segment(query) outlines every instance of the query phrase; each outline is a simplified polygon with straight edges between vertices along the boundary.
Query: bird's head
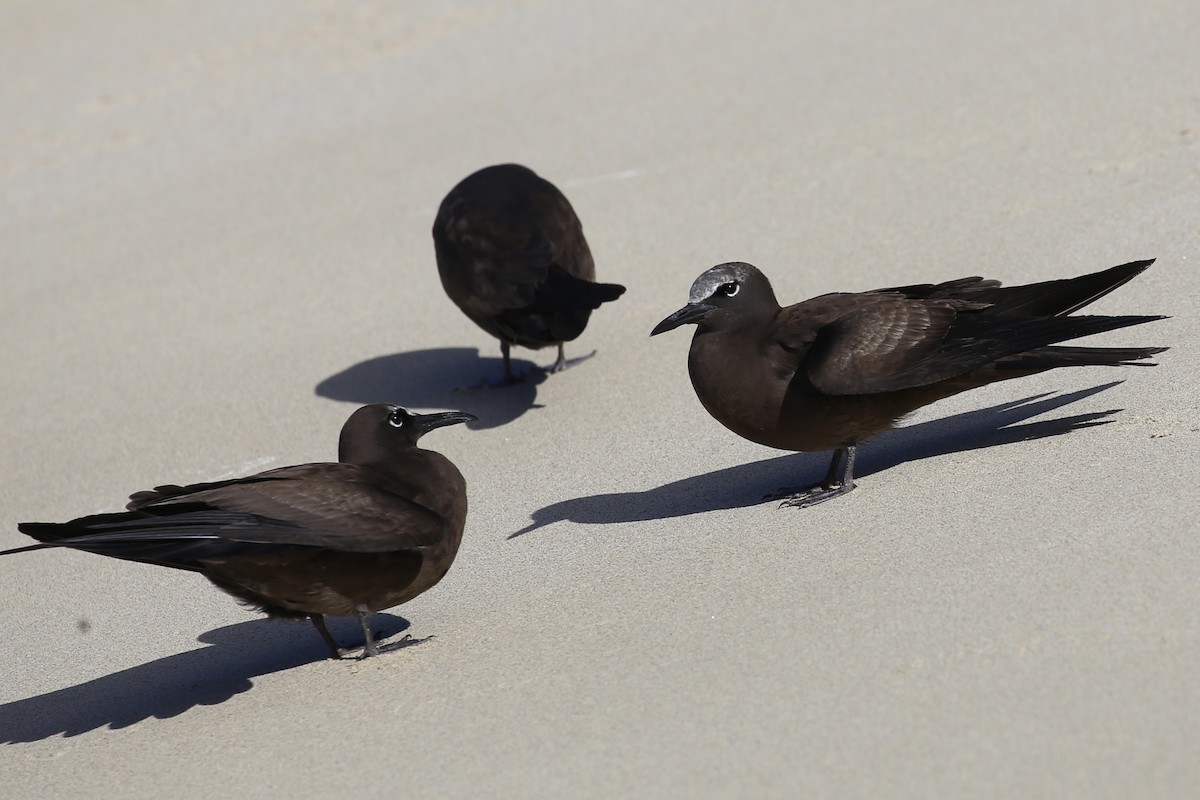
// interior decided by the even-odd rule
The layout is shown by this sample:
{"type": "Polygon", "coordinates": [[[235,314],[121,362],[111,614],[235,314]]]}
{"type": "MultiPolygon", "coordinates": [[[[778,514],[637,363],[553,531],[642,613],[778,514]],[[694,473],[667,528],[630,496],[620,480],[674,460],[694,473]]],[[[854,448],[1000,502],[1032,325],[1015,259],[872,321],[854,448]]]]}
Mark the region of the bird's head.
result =
{"type": "Polygon", "coordinates": [[[651,337],[689,323],[696,323],[701,330],[735,327],[741,321],[750,322],[762,315],[772,315],[780,309],[772,288],[767,278],[753,265],[742,262],[729,262],[712,267],[700,275],[691,285],[688,304],[661,321],[651,332],[651,337]]]}
{"type": "Polygon", "coordinates": [[[345,463],[372,463],[396,451],[414,447],[421,436],[434,429],[450,425],[476,420],[476,416],[460,411],[452,411],[427,414],[418,414],[396,405],[378,403],[361,407],[351,415],[342,428],[339,443],[339,460],[345,463]]]}

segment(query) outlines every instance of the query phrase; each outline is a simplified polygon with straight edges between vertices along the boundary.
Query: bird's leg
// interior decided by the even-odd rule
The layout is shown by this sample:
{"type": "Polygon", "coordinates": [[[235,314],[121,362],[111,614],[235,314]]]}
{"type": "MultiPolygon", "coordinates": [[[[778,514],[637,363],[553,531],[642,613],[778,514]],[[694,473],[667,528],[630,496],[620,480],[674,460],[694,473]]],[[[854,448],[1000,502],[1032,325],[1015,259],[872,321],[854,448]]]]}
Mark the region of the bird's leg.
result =
{"type": "MultiPolygon", "coordinates": [[[[509,342],[501,340],[500,345],[503,358],[504,376],[502,380],[495,382],[485,380],[479,385],[457,389],[456,392],[473,392],[483,389],[500,388],[524,382],[528,378],[530,373],[518,374],[512,368],[510,351],[512,346],[509,342]]],[[[568,360],[565,355],[564,343],[557,343],[557,359],[553,365],[543,368],[536,368],[537,373],[554,374],[563,371],[594,356],[596,351],[568,360]]]]}
{"type": "Polygon", "coordinates": [[[561,341],[558,345],[558,354],[556,363],[546,371],[550,373],[555,373],[563,371],[567,366],[564,349],[564,345],[561,341]]]}
{"type": "MultiPolygon", "coordinates": [[[[319,614],[313,614],[309,617],[329,648],[332,658],[339,659],[357,652],[360,648],[341,648],[328,629],[323,616],[319,614]]],[[[371,647],[374,647],[373,641],[366,623],[366,618],[361,615],[365,613],[360,611],[360,617],[363,621],[363,626],[367,636],[367,641],[371,647]]]]}
{"type": "Polygon", "coordinates": [[[363,631],[365,642],[362,654],[363,658],[379,654],[379,649],[374,640],[370,625],[370,618],[371,614],[365,607],[360,605],[356,609],[361,627],[363,631]]]}
{"type": "Polygon", "coordinates": [[[482,390],[495,389],[507,387],[523,382],[526,376],[516,374],[512,368],[510,351],[511,346],[508,342],[501,340],[500,345],[503,362],[503,377],[498,380],[483,379],[477,384],[454,389],[454,393],[473,394],[482,390]]]}
{"type": "Polygon", "coordinates": [[[501,341],[501,350],[503,358],[504,374],[504,380],[502,385],[510,385],[521,381],[521,379],[513,373],[511,366],[510,349],[510,344],[505,341],[501,341]]]}
{"type": "Polygon", "coordinates": [[[317,630],[331,651],[331,658],[341,658],[342,652],[337,643],[329,631],[321,614],[311,614],[309,617],[317,630]]]}
{"type": "Polygon", "coordinates": [[[842,447],[842,449],[833,451],[833,458],[829,458],[829,469],[826,474],[826,480],[821,481],[821,487],[829,489],[841,485],[845,485],[847,475],[850,476],[850,484],[852,489],[854,485],[854,448],[852,444],[850,447],[842,447]],[[841,480],[838,480],[838,467],[842,467],[841,480]]]}
{"type": "Polygon", "coordinates": [[[855,488],[853,473],[857,446],[852,444],[834,451],[829,469],[823,482],[817,486],[798,491],[792,490],[783,490],[764,499],[781,500],[780,508],[785,506],[801,508],[810,507],[851,491],[855,488]],[[841,475],[839,479],[839,467],[841,467],[841,475]]]}

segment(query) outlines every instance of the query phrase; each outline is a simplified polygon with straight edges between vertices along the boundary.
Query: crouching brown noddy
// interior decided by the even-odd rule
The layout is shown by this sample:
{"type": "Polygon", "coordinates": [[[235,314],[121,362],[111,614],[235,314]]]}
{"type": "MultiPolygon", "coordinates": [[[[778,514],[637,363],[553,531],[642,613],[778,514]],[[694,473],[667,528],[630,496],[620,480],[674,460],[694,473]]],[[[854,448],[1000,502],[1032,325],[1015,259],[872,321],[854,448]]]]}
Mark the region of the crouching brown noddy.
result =
{"type": "Polygon", "coordinates": [[[828,474],[820,486],[773,495],[790,506],[811,506],[852,490],[856,444],[893,427],[902,417],[927,404],[973,388],[1060,367],[1129,365],[1168,349],[1164,347],[1107,348],[1054,346],[1059,342],[1165,318],[1161,316],[1067,316],[1136,277],[1154,260],[1129,263],[1080,277],[1012,287],[978,277],[854,293],[827,294],[781,309],[766,277],[753,265],[737,262],[721,264],[702,273],[691,286],[688,304],[658,323],[651,336],[691,323],[697,325],[688,356],[689,375],[701,404],[717,421],[746,439],[772,447],[801,451],[834,450],[828,474]]]}
{"type": "Polygon", "coordinates": [[[501,341],[506,384],[518,381],[510,366],[510,348],[514,345],[534,349],[557,344],[558,358],[550,373],[566,368],[563,342],[574,340],[583,332],[591,312],[605,302],[617,299],[626,289],[621,285],[596,283],[594,263],[579,220],[569,201],[555,186],[524,166],[511,163],[483,168],[460,181],[441,202],[432,230],[440,279],[449,298],[478,326],[501,341]]]}
{"type": "Polygon", "coordinates": [[[168,485],[132,494],[126,512],[91,515],[63,523],[21,523],[18,528],[41,543],[5,551],[1,555],[51,547],[67,547],[122,559],[199,572],[224,591],[273,617],[310,618],[335,658],[343,654],[325,625],[324,615],[358,616],[365,636],[364,657],[380,652],[369,626],[369,614],[406,602],[435,585],[451,567],[462,537],[467,511],[466,482],[457,468],[441,454],[417,447],[418,438],[432,429],[476,419],[461,411],[417,415],[395,405],[375,404],[357,409],[341,428],[338,463],[314,463],[284,467],[241,478],[182,486],[168,485]]]}

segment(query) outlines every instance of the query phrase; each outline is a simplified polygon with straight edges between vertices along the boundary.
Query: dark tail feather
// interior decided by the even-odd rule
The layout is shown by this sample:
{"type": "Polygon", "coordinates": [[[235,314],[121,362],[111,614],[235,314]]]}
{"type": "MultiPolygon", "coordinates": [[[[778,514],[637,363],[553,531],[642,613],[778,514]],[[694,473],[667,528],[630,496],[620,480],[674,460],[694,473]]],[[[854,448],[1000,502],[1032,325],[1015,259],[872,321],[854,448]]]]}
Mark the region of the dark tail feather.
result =
{"type": "Polygon", "coordinates": [[[625,287],[617,284],[594,283],[571,275],[556,264],[552,264],[544,282],[538,286],[532,304],[497,315],[494,322],[517,344],[536,347],[539,343],[573,341],[584,331],[591,313],[603,303],[618,299],[625,291],[625,287]]]}
{"type": "Polygon", "coordinates": [[[573,276],[554,263],[549,269],[546,280],[538,286],[532,305],[522,310],[529,312],[549,312],[571,310],[595,310],[603,303],[615,300],[625,292],[624,285],[596,283],[573,276]]]}
{"type": "Polygon", "coordinates": [[[592,284],[592,297],[601,303],[614,301],[624,294],[626,287],[618,284],[598,283],[592,284]]]}
{"type": "Polygon", "coordinates": [[[1123,285],[1148,268],[1155,260],[1150,259],[1124,264],[1094,273],[1073,278],[1048,281],[1021,286],[986,288],[970,293],[967,299],[994,304],[985,313],[1009,316],[1066,316],[1092,303],[1123,285]]]}
{"type": "MultiPolygon", "coordinates": [[[[24,549],[29,549],[41,546],[52,546],[59,540],[74,536],[79,532],[70,526],[57,523],[24,522],[17,525],[19,531],[45,544],[41,545],[34,545],[24,549]]],[[[123,515],[113,514],[114,517],[123,515]]]]}
{"type": "Polygon", "coordinates": [[[1050,346],[998,360],[997,369],[1046,369],[1075,366],[1157,366],[1154,362],[1138,363],[1156,354],[1166,351],[1166,347],[1119,348],[1062,347],[1050,346]]]}

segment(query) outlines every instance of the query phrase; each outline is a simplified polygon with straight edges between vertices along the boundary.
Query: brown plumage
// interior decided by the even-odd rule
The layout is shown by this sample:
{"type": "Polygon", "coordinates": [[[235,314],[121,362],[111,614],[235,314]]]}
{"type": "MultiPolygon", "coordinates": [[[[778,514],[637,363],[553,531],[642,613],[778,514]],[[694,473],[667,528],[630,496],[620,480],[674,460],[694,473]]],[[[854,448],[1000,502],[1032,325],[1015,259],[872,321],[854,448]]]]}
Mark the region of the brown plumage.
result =
{"type": "Polygon", "coordinates": [[[697,325],[689,355],[689,373],[698,397],[708,412],[726,427],[751,441],[777,448],[802,451],[835,450],[829,472],[822,486],[788,494],[787,505],[808,506],[852,490],[855,447],[859,442],[895,426],[898,420],[924,405],[973,388],[1058,367],[1130,364],[1162,351],[1163,347],[1109,348],[1053,346],[1058,342],[1161,319],[1157,316],[1067,316],[1135,277],[1153,262],[1142,260],[1076,278],[1012,287],[978,277],[854,293],[827,294],[781,309],[766,277],[752,265],[738,262],[718,265],[703,273],[692,285],[688,305],[658,323],[651,336],[692,322],[697,325]]]}
{"type": "Polygon", "coordinates": [[[562,342],[575,340],[583,331],[593,310],[624,293],[623,285],[595,283],[595,266],[579,220],[565,196],[554,185],[517,163],[486,167],[461,180],[442,201],[432,229],[440,278],[447,295],[472,321],[501,342],[506,382],[517,381],[510,364],[511,345],[535,349],[555,344],[559,357],[550,372],[567,366],[562,342]]]}
{"type": "Polygon", "coordinates": [[[375,404],[357,409],[341,430],[338,463],[315,463],[279,468],[243,478],[184,486],[166,485],[131,495],[126,512],[86,516],[66,523],[21,523],[18,528],[41,543],[4,552],[0,555],[50,547],[66,547],[134,561],[199,572],[223,590],[273,617],[310,618],[335,657],[341,652],[325,626],[324,615],[359,617],[365,636],[364,656],[378,653],[368,622],[370,613],[402,604],[435,585],[452,565],[461,540],[467,512],[466,483],[457,468],[441,454],[416,447],[417,440],[430,429],[476,419],[463,411],[421,415],[393,405],[375,404]]]}

